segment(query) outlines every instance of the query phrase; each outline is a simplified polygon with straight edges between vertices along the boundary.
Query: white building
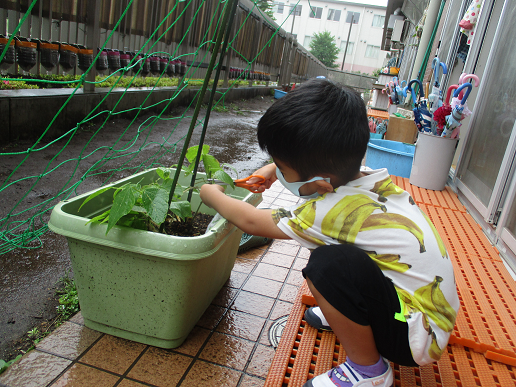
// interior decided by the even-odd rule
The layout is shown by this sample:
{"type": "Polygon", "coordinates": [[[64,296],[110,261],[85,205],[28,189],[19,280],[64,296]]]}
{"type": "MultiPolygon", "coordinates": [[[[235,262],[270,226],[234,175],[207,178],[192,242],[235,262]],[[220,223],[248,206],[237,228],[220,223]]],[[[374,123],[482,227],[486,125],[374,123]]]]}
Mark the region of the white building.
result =
{"type": "Polygon", "coordinates": [[[345,49],[349,33],[349,41],[343,71],[359,71],[363,73],[370,74],[384,65],[387,52],[380,50],[386,11],[386,7],[364,4],[365,3],[333,0],[275,0],[273,10],[276,21],[285,31],[293,33],[300,44],[309,50],[309,44],[315,33],[328,31],[335,37],[336,43],[340,50],[339,56],[336,62],[341,69],[345,49]],[[353,25],[350,24],[353,17],[353,25]]]}

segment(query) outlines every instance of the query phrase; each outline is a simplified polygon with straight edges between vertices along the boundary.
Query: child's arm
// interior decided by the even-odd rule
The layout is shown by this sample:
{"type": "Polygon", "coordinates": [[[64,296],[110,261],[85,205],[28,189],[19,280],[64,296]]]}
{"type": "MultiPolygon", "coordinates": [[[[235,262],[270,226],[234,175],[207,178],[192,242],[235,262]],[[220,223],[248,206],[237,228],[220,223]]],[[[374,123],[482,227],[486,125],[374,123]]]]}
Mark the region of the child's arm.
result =
{"type": "Polygon", "coordinates": [[[216,210],[223,217],[248,234],[278,239],[290,239],[273,221],[271,209],[258,209],[250,204],[230,197],[224,194],[224,187],[213,184],[206,184],[201,187],[200,196],[202,201],[208,206],[216,210]]]}

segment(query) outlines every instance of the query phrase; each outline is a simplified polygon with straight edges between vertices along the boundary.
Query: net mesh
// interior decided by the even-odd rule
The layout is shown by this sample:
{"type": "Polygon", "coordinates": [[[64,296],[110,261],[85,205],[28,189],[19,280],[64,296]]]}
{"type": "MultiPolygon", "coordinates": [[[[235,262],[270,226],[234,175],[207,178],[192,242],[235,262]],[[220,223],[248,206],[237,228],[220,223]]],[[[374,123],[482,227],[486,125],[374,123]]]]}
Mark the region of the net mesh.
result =
{"type": "MultiPolygon", "coordinates": [[[[200,1],[170,2],[166,16],[158,21],[139,51],[128,65],[109,75],[90,81],[88,75],[105,47],[109,47],[115,33],[124,33],[125,27],[122,21],[134,5],[132,0],[126,3],[90,67],[81,76],[65,81],[22,79],[18,81],[37,83],[61,83],[73,89],[42,134],[25,150],[12,149],[8,146],[1,148],[0,159],[13,167],[0,173],[0,197],[16,198],[14,205],[0,207],[0,255],[17,248],[37,248],[41,246],[40,237],[48,230],[47,223],[50,212],[59,201],[146,169],[161,166],[170,166],[170,156],[182,148],[183,137],[174,136],[177,126],[193,117],[187,113],[201,90],[196,90],[190,104],[175,114],[169,114],[182,93],[201,82],[193,77],[209,59],[222,18],[227,1],[200,1]],[[150,55],[165,56],[171,61],[188,58],[190,64],[179,78],[169,79],[163,70],[149,85],[144,103],[124,109],[117,108],[140,79],[144,62],[150,55]],[[88,114],[73,127],[58,137],[48,140],[64,108],[89,83],[109,87],[98,104],[93,104],[88,114]],[[175,27],[182,23],[187,23],[186,34],[175,38],[178,43],[172,53],[155,49],[158,42],[177,33],[175,27]],[[164,80],[172,81],[176,88],[171,97],[149,103],[164,80]],[[117,133],[108,135],[110,123],[128,115],[133,117],[127,120],[125,128],[117,133]],[[115,107],[106,111],[104,101],[116,91],[115,107]],[[81,144],[75,154],[70,154],[67,147],[76,142],[81,144]],[[155,136],[156,126],[166,125],[167,131],[155,136]],[[53,192],[44,192],[41,187],[53,185],[53,192]],[[197,48],[193,51],[187,51],[182,47],[191,47],[193,42],[197,48]],[[158,106],[158,114],[149,112],[158,106]],[[200,23],[203,29],[192,28],[200,23]],[[100,139],[105,143],[97,147],[100,139]]],[[[247,71],[257,60],[268,63],[281,61],[282,45],[276,44],[270,49],[281,27],[259,29],[261,35],[254,37],[252,12],[264,14],[254,1],[249,12],[239,13],[233,23],[233,33],[228,44],[228,50],[245,62],[247,71]]],[[[224,96],[247,75],[241,71],[236,77],[229,80],[229,87],[223,92],[217,92],[213,106],[224,105],[224,96]]],[[[8,50],[10,41],[23,26],[38,0],[33,0],[0,54],[0,63],[8,50]]],[[[204,117],[195,122],[196,127],[204,124],[204,117]]],[[[8,82],[13,80],[2,76],[0,81],[8,82]]],[[[303,62],[298,61],[298,70],[303,62]]]]}

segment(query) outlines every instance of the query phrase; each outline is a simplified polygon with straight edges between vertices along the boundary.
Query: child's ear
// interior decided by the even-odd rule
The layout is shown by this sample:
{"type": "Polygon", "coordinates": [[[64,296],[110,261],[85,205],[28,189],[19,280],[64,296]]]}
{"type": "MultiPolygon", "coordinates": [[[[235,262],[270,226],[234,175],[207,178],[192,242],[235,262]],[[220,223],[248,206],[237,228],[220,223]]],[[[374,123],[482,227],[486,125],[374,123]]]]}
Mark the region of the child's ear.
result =
{"type": "Polygon", "coordinates": [[[321,195],[328,192],[333,192],[334,188],[333,188],[332,184],[324,180],[316,180],[315,182],[317,185],[318,186],[317,191],[321,195]]]}

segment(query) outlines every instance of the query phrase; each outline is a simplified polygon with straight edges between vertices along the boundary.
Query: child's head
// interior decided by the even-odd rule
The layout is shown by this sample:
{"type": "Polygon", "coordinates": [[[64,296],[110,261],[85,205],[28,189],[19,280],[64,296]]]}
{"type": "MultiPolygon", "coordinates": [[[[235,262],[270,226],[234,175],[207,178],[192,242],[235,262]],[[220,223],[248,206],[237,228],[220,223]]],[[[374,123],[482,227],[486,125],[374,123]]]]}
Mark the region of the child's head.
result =
{"type": "Polygon", "coordinates": [[[258,139],[261,149],[268,152],[273,158],[285,163],[299,174],[301,179],[308,179],[326,173],[340,177],[344,181],[349,181],[357,175],[369,141],[369,131],[366,107],[360,95],[351,88],[339,85],[326,79],[313,79],[297,87],[272,105],[260,120],[258,126],[258,139]]]}

